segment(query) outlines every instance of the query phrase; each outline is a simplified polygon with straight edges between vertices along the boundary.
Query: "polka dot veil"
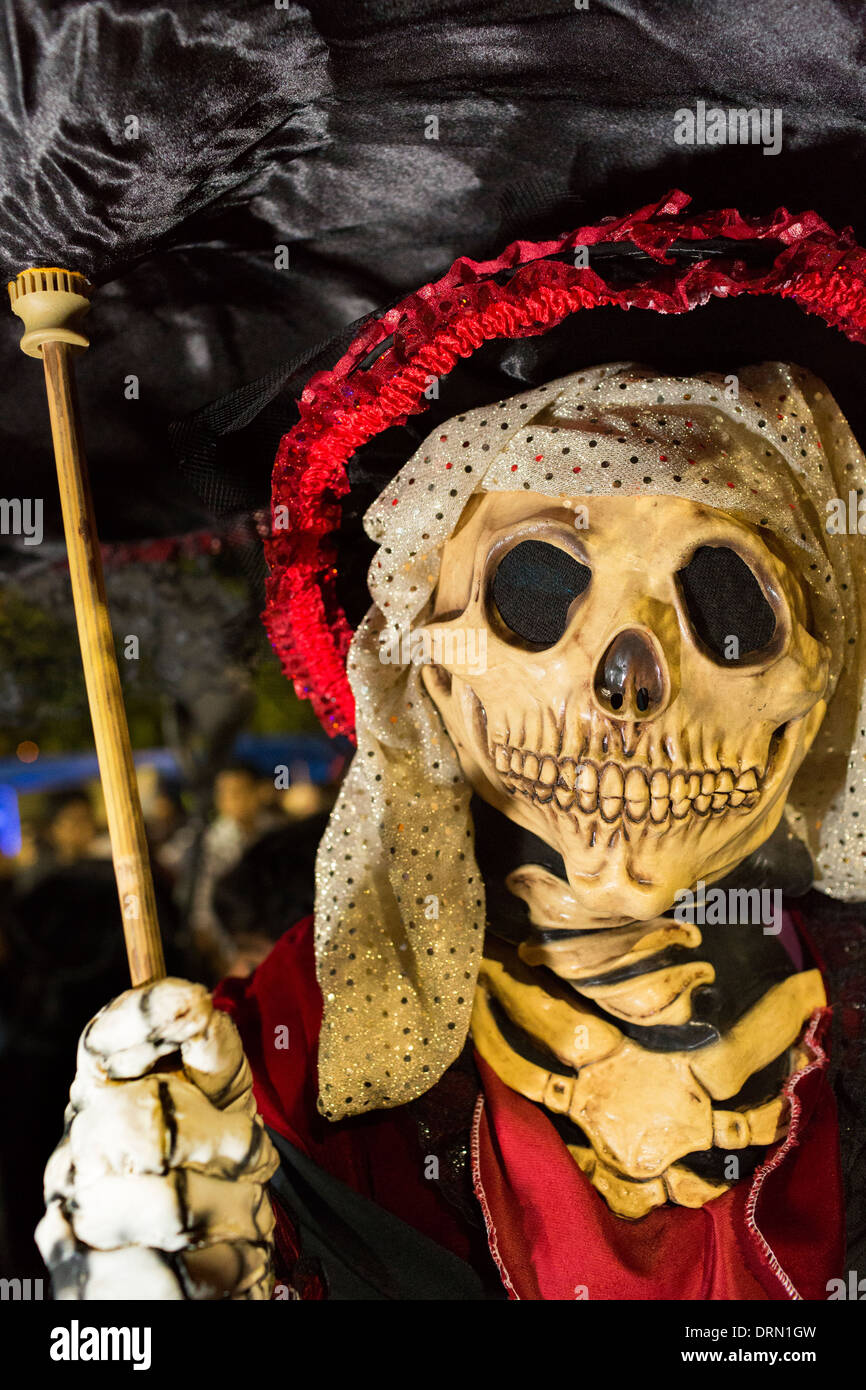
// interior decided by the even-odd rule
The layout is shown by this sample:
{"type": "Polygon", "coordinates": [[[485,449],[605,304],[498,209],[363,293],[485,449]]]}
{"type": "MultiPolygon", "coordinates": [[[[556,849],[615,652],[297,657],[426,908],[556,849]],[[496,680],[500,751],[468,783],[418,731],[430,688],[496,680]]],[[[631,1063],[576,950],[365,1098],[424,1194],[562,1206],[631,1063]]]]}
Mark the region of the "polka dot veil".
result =
{"type": "Polygon", "coordinates": [[[776,362],[745,368],[737,376],[661,377],[641,366],[618,363],[580,372],[455,418],[431,434],[366,514],[365,527],[379,547],[368,574],[373,605],[353,639],[347,668],[357,707],[358,748],[318,853],[316,894],[316,953],[325,1006],[319,1053],[320,1107],[331,1119],[407,1102],[433,1085],[464,1047],[483,940],[486,896],[474,855],[469,788],[438,715],[424,688],[406,636],[430,617],[442,551],[473,492],[530,490],[559,497],[670,495],[693,499],[772,531],[809,595],[813,631],[831,650],[831,698],[824,724],[792,787],[787,812],[791,825],[812,850],[820,890],[846,900],[866,899],[866,701],[864,697],[863,620],[866,604],[862,535],[827,531],[828,503],[864,495],[866,461],[837,405],[821,382],[803,369],[776,362]],[[402,652],[405,661],[381,661],[383,650],[402,652]]]}

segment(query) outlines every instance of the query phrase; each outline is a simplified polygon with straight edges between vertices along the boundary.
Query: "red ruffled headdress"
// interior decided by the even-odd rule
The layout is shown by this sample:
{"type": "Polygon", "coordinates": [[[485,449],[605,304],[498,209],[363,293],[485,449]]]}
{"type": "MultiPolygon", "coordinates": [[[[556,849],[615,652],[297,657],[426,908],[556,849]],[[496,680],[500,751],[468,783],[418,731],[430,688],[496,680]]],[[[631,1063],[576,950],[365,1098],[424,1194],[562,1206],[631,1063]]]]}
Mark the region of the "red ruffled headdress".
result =
{"type": "Polygon", "coordinates": [[[838,234],[813,211],[794,216],[782,208],[766,219],[748,218],[733,208],[684,217],[689,197],[678,190],[630,215],[579,228],[552,242],[513,242],[499,258],[482,263],[461,257],[436,283],[427,284],[365,327],[333,369],[314,375],[299,402],[299,422],[281,439],[272,482],[272,531],[265,548],[270,570],[264,621],[277,654],[298,695],[310,700],[327,733],[354,736],[354,703],[344,667],[353,631],[338,600],[335,535],[341,520],[340,500],[349,490],[347,462],[370,439],[427,408],[426,388],[489,340],[545,334],[578,309],[612,306],[681,314],[716,297],[772,295],[788,299],[839,329],[854,342],[866,343],[866,254],[848,229],[838,234]],[[658,273],[625,287],[612,285],[597,269],[576,266],[575,248],[605,244],[635,248],[658,263],[658,273]],[[737,243],[765,243],[773,258],[757,268],[737,253],[737,243]],[[669,251],[695,243],[695,257],[680,265],[669,251]],[[729,255],[718,256],[718,241],[732,243],[729,255]],[[699,255],[701,242],[713,243],[712,254],[699,255]]]}

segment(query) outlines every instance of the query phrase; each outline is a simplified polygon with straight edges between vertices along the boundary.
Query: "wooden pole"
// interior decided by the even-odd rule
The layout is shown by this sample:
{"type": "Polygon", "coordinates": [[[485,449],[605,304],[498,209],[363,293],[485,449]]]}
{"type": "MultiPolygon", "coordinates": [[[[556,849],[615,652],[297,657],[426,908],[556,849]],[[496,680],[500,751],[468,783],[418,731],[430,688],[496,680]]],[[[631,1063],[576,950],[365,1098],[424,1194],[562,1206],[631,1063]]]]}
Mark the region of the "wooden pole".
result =
{"type": "MultiPolygon", "coordinates": [[[[81,653],[105,805],[132,984],[141,985],[166,975],[141,808],[104,583],[104,578],[78,412],[71,355],[87,345],[68,312],[55,335],[42,322],[22,340],[24,350],[43,357],[45,378],[71,582],[81,653]]],[[[28,271],[17,277],[66,275],[70,272],[28,271]]],[[[16,312],[28,322],[21,307],[27,288],[12,303],[16,312]]],[[[33,291],[44,307],[46,290],[33,291]]],[[[67,283],[61,296],[71,297],[67,283]]],[[[72,291],[81,294],[78,282],[72,291]]]]}

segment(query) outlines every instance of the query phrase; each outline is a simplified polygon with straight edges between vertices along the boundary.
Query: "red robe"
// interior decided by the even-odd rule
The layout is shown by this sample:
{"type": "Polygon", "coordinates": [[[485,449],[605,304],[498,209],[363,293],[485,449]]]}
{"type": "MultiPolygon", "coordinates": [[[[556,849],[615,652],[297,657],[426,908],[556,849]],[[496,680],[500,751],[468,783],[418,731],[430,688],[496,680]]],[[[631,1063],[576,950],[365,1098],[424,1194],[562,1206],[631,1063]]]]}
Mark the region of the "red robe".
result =
{"type": "MultiPolygon", "coordinates": [[[[788,1083],[792,1119],[786,1138],[773,1146],[753,1175],[698,1210],[666,1205],[634,1223],[615,1217],[581,1172],[545,1112],[507,1087],[476,1054],[481,1083],[469,1132],[473,1188],[483,1216],[489,1252],[479,1250],[479,1227],[466,1220],[425,1175],[411,1106],[330,1123],[317,1111],[317,1047],[323,1007],[314,967],[312,918],[307,918],[286,933],[251,979],[223,981],[214,1000],[236,1020],[252,1070],[257,1103],[265,1123],[330,1174],[475,1267],[492,1257],[508,1299],[761,1300],[826,1299],[828,1280],[841,1274],[844,1261],[844,1223],[836,1112],[823,1042],[831,1010],[816,1010],[807,1037],[814,1060],[788,1083]]],[[[284,1266],[296,1263],[300,1252],[288,1213],[278,1210],[278,1248],[284,1266]]],[[[301,1297],[326,1296],[316,1278],[294,1283],[301,1297]]],[[[448,1073],[431,1094],[448,1085],[448,1073]]]]}

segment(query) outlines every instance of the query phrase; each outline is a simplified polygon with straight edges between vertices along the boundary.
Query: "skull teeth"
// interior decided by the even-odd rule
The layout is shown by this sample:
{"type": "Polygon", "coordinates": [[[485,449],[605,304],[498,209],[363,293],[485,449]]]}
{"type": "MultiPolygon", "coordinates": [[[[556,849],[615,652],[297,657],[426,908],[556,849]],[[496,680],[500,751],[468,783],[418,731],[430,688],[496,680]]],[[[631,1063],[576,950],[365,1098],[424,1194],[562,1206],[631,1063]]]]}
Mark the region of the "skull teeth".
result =
{"type": "Polygon", "coordinates": [[[600,763],[550,755],[499,744],[491,750],[494,766],[512,793],[520,794],[538,804],[587,815],[599,814],[607,824],[623,819],[636,824],[646,820],[658,826],[670,819],[681,820],[692,814],[702,817],[720,814],[731,808],[752,809],[760,795],[761,779],[755,767],[737,773],[730,769],[685,769],[670,773],[664,769],[636,766],[625,768],[613,760],[600,763]]]}

